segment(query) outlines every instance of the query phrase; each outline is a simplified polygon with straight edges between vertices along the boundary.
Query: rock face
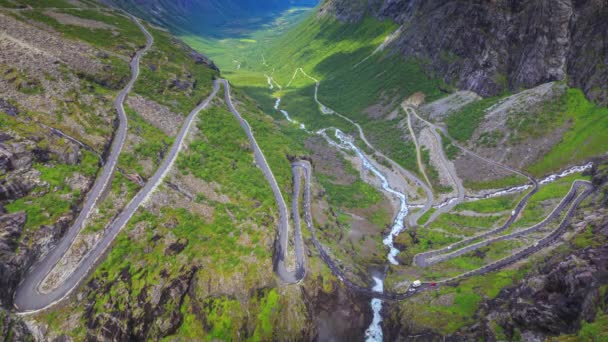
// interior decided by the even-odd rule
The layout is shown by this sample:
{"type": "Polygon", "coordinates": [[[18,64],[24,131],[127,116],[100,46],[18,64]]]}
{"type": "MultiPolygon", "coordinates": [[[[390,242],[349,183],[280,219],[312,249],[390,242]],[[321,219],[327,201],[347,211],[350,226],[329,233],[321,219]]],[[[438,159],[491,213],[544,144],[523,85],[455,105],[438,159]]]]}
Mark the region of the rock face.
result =
{"type": "Polygon", "coordinates": [[[0,232],[0,255],[5,255],[5,253],[14,251],[18,245],[17,243],[18,239],[21,235],[22,229],[26,221],[26,214],[23,212],[19,212],[17,213],[0,216],[0,226],[4,228],[0,232]]]}
{"type": "Polygon", "coordinates": [[[608,42],[608,2],[601,0],[503,0],[479,2],[459,0],[328,0],[321,6],[320,13],[334,15],[341,21],[357,22],[368,12],[380,19],[390,19],[402,26],[399,36],[391,46],[405,56],[419,59],[428,73],[440,77],[460,88],[474,91],[484,96],[495,95],[506,89],[530,88],[547,82],[568,79],[571,86],[582,88],[589,98],[601,104],[608,104],[608,42]]]}
{"type": "MultiPolygon", "coordinates": [[[[27,139],[0,131],[0,177],[0,237],[0,305],[7,307],[12,306],[14,290],[24,273],[30,266],[34,262],[48,251],[64,233],[73,217],[73,213],[68,213],[59,218],[54,225],[44,225],[24,235],[24,229],[27,219],[27,212],[21,211],[7,214],[4,205],[24,197],[35,191],[42,193],[48,191],[48,184],[40,179],[41,173],[34,168],[35,163],[45,164],[56,160],[74,164],[78,162],[80,152],[76,145],[67,142],[63,148],[53,147],[46,149],[40,148],[34,140],[27,139]]],[[[87,191],[91,183],[89,179],[80,180],[82,184],[82,191],[87,191]]]]}
{"type": "Polygon", "coordinates": [[[0,112],[6,113],[7,115],[12,116],[17,116],[19,113],[19,109],[5,100],[0,98],[0,112]]]}
{"type": "Polygon", "coordinates": [[[21,319],[8,313],[4,309],[0,308],[0,340],[5,341],[34,341],[34,339],[25,323],[22,322],[21,319]]]}
{"type": "Polygon", "coordinates": [[[89,333],[89,340],[113,340],[117,341],[136,340],[156,340],[174,333],[181,326],[183,317],[180,308],[185,297],[190,291],[198,268],[184,266],[175,278],[163,278],[154,286],[147,286],[142,289],[139,295],[128,303],[122,303],[117,299],[111,298],[102,304],[106,315],[95,315],[93,309],[97,301],[103,300],[104,294],[113,287],[120,287],[120,291],[128,291],[133,285],[130,274],[128,269],[123,270],[114,282],[106,283],[95,278],[88,283],[86,288],[88,300],[85,319],[89,333]]]}
{"type": "Polygon", "coordinates": [[[369,308],[369,299],[360,297],[335,283],[335,290],[330,294],[319,292],[307,291],[303,291],[310,314],[309,318],[314,324],[314,328],[310,330],[311,337],[307,340],[328,341],[353,341],[360,340],[372,319],[372,314],[369,308]]]}

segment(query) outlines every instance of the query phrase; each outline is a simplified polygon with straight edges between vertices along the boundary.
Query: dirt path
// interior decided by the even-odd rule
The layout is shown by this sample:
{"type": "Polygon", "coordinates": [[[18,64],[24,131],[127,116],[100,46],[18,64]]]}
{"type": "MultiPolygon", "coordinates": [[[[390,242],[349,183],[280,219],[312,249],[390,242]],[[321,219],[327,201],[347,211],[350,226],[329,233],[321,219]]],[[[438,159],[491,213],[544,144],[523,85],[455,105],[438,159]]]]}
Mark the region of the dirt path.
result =
{"type": "Polygon", "coordinates": [[[422,159],[422,155],[419,143],[416,135],[412,125],[410,112],[406,110],[407,114],[407,118],[408,128],[414,144],[416,149],[418,167],[426,181],[426,184],[432,189],[432,184],[426,172],[426,168],[425,167],[422,159]]]}
{"type": "MultiPolygon", "coordinates": [[[[435,127],[425,120],[420,120],[429,126],[429,128],[437,143],[436,147],[429,152],[440,157],[441,162],[448,173],[452,184],[456,186],[457,195],[456,199],[451,201],[446,205],[441,207],[433,213],[429,219],[424,225],[426,227],[437,219],[440,215],[451,211],[455,206],[464,201],[466,195],[463,183],[456,171],[454,164],[450,162],[443,148],[442,139],[435,127]]],[[[415,116],[416,118],[421,119],[416,113],[413,108],[402,104],[402,107],[406,112],[408,116],[408,124],[410,127],[410,131],[413,133],[411,126],[411,116],[415,116]]],[[[435,147],[435,143],[431,147],[435,147]]]]}

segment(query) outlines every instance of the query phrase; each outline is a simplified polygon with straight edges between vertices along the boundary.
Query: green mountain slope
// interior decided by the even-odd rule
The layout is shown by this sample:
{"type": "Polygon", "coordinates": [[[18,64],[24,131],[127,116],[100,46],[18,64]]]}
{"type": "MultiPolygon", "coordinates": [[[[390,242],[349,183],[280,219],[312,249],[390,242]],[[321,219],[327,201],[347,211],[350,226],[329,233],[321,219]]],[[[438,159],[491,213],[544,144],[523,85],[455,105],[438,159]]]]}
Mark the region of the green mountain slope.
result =
{"type": "Polygon", "coordinates": [[[129,0],[127,1],[108,1],[113,5],[177,32],[188,32],[208,36],[222,36],[222,31],[218,28],[223,27],[236,26],[231,30],[231,35],[238,34],[238,28],[247,25],[254,25],[261,22],[274,13],[285,10],[292,6],[315,6],[317,2],[313,0],[271,0],[267,1],[235,0],[220,1],[214,0],[189,0],[171,1],[161,0],[147,1],[129,0]]]}
{"type": "MultiPolygon", "coordinates": [[[[319,241],[347,280],[365,289],[374,285],[373,277],[383,277],[385,292],[407,293],[414,279],[425,281],[424,290],[403,301],[383,301],[383,329],[387,341],[415,335],[430,339],[517,340],[526,328],[542,337],[566,332],[574,339],[601,336],[606,315],[605,253],[607,176],[605,162],[596,158],[594,168],[541,184],[517,216],[513,211],[525,196],[525,191],[481,199],[487,192],[525,183],[528,179],[483,162],[456,146],[461,145],[480,155],[540,177],[604,155],[608,141],[608,112],[563,82],[552,82],[482,98],[472,92],[460,91],[425,57],[406,57],[392,39],[403,24],[393,17],[378,20],[377,6],[365,1],[326,1],[316,10],[298,8],[296,1],[200,1],[129,0],[115,4],[156,24],[144,23],[155,39],[151,50],[142,58],[140,75],[126,101],[130,132],[111,187],[88,222],[61,271],[75,264],[160,165],[188,113],[211,93],[214,78],[227,77],[233,86],[230,97],[249,124],[288,204],[292,199],[292,161],[302,159],[312,163],[311,216],[319,241]],[[540,230],[522,236],[500,239],[425,268],[413,262],[417,255],[468,240],[479,243],[481,234],[498,237],[517,232],[548,217],[569,192],[574,181],[592,181],[597,190],[573,212],[572,223],[551,247],[506,268],[433,287],[432,283],[475,270],[536,244],[557,228],[563,212],[540,230]],[[344,131],[399,193],[404,193],[410,212],[403,222],[406,230],[395,239],[399,265],[389,264],[384,240],[394,223],[401,199],[386,190],[358,153],[335,144],[334,128],[344,131]],[[429,196],[433,207],[415,223],[409,220],[425,208],[429,196]],[[354,11],[327,12],[327,4],[338,4],[354,11]],[[569,321],[562,319],[559,303],[568,301],[569,321]],[[409,176],[380,154],[386,155],[421,180],[409,176]],[[459,195],[471,197],[449,206],[459,195]],[[196,52],[169,32],[179,34],[196,52]],[[338,20],[357,13],[357,20],[338,20]],[[428,192],[420,185],[428,178],[428,192]],[[508,221],[514,225],[498,231],[508,221]]],[[[307,274],[298,284],[284,284],[272,269],[278,220],[277,204],[245,131],[226,106],[223,88],[199,114],[175,163],[158,190],[142,205],[80,288],[58,305],[26,317],[49,340],[330,340],[361,340],[373,319],[369,297],[352,290],[328,268],[309,230],[302,226],[307,274]]],[[[2,340],[28,340],[27,327],[11,312],[14,290],[32,263],[55,244],[76,215],[101,166],[115,129],[114,98],[129,77],[129,60],[146,40],[128,15],[90,0],[62,1],[0,0],[0,331],[2,340]],[[68,140],[52,128],[74,137],[68,140]]],[[[395,12],[408,1],[389,2],[395,12]]]]}

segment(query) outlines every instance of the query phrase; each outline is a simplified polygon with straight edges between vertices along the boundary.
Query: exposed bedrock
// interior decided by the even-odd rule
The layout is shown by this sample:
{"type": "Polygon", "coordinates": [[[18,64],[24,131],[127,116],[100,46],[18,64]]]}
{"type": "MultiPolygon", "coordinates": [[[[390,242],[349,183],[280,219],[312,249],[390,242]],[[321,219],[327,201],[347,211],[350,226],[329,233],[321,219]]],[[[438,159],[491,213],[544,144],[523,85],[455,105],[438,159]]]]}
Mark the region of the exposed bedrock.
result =
{"type": "Polygon", "coordinates": [[[601,0],[504,0],[477,2],[458,0],[328,0],[321,6],[320,13],[330,13],[342,21],[357,22],[368,12],[381,19],[390,19],[404,26],[400,36],[393,42],[393,47],[405,56],[419,59],[428,73],[437,77],[443,77],[447,83],[487,96],[499,94],[506,89],[515,90],[532,87],[547,82],[567,79],[571,86],[582,88],[589,98],[600,104],[608,104],[608,41],[608,2],[601,0]]]}

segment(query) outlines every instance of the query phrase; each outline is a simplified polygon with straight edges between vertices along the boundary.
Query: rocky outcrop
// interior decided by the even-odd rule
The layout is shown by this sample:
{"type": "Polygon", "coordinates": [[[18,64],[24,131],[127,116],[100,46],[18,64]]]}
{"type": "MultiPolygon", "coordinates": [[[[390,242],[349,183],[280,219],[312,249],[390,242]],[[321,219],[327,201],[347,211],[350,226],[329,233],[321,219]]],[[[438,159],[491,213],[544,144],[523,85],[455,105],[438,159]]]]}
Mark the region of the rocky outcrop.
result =
{"type": "Polygon", "coordinates": [[[405,56],[420,60],[428,73],[444,78],[446,82],[459,88],[474,91],[484,96],[495,95],[507,89],[529,88],[547,82],[568,79],[571,86],[582,88],[589,98],[601,104],[608,104],[608,42],[605,38],[608,34],[608,3],[601,0],[501,0],[486,2],[475,2],[460,0],[368,0],[349,1],[340,0],[326,0],[320,10],[322,14],[331,14],[344,21],[357,22],[368,12],[381,19],[390,19],[403,26],[398,38],[392,43],[393,48],[405,56]]]}
{"type": "Polygon", "coordinates": [[[34,341],[34,339],[25,323],[21,319],[10,314],[6,311],[0,307],[0,340],[5,341],[34,341]]]}
{"type": "Polygon", "coordinates": [[[120,302],[121,295],[107,299],[106,294],[112,290],[121,293],[134,293],[132,279],[128,268],[124,269],[114,281],[105,283],[102,279],[107,279],[106,276],[94,278],[87,284],[86,291],[87,300],[85,318],[90,340],[113,340],[117,341],[138,340],[157,340],[174,333],[181,326],[183,317],[180,309],[185,297],[190,291],[198,269],[194,266],[184,266],[175,277],[169,278],[167,272],[162,272],[165,276],[157,284],[145,286],[139,293],[136,298],[131,298],[128,303],[120,302]],[[102,305],[104,315],[95,314],[95,305],[102,305]]]}
{"type": "Polygon", "coordinates": [[[188,52],[189,57],[195,62],[195,64],[201,65],[202,64],[207,66],[211,69],[220,72],[219,68],[215,65],[213,61],[206,56],[195,50],[193,48],[186,44],[181,40],[173,38],[172,43],[177,46],[181,49],[188,52]]]}
{"type": "Polygon", "coordinates": [[[26,220],[26,216],[25,212],[19,212],[17,213],[4,215],[0,216],[0,227],[3,227],[2,231],[0,231],[0,261],[7,254],[15,251],[18,245],[18,240],[21,235],[22,229],[25,224],[26,220]]]}
{"type": "Polygon", "coordinates": [[[498,336],[493,336],[491,326],[500,326],[508,340],[517,340],[524,336],[526,340],[544,340],[548,337],[566,334],[576,334],[584,322],[593,322],[600,312],[608,313],[608,295],[601,290],[608,285],[608,208],[606,199],[608,199],[608,172],[605,164],[594,168],[593,182],[598,190],[592,197],[593,207],[579,209],[578,218],[572,226],[578,230],[591,229],[591,234],[582,242],[569,242],[570,248],[554,254],[516,285],[502,290],[496,298],[483,303],[478,313],[479,323],[451,337],[455,340],[496,340],[498,336]]]}
{"type": "MultiPolygon", "coordinates": [[[[608,297],[602,295],[600,287],[608,285],[608,244],[597,248],[589,247],[565,256],[560,254],[551,258],[535,272],[527,277],[517,286],[503,290],[496,299],[483,303],[480,315],[480,323],[456,336],[476,339],[495,340],[490,328],[490,324],[498,324],[502,329],[509,340],[517,339],[518,334],[542,341],[547,337],[565,334],[575,334],[580,328],[583,322],[593,322],[596,316],[608,303],[608,297]]],[[[593,232],[606,241],[608,235],[608,219],[593,232]]]]}
{"type": "Polygon", "coordinates": [[[3,99],[0,99],[0,112],[4,113],[10,116],[16,116],[20,113],[18,109],[18,108],[11,104],[7,101],[3,99]]]}
{"type": "MultiPolygon", "coordinates": [[[[80,157],[80,150],[76,145],[68,142],[64,144],[56,144],[48,143],[53,147],[43,148],[36,141],[45,140],[40,137],[25,139],[12,133],[0,132],[2,138],[0,144],[0,176],[4,176],[0,181],[0,305],[7,307],[12,306],[14,290],[24,274],[33,263],[48,252],[63,235],[74,216],[74,212],[69,212],[60,217],[53,225],[44,225],[28,230],[24,229],[28,218],[26,212],[22,211],[7,214],[4,206],[9,203],[35,193],[39,196],[43,195],[49,191],[47,183],[41,179],[41,172],[35,168],[36,163],[50,165],[57,162],[62,162],[66,164],[78,164],[80,157]]],[[[67,180],[79,186],[81,191],[86,192],[91,185],[90,179],[84,179],[67,180]]]]}
{"type": "Polygon", "coordinates": [[[333,285],[334,290],[329,293],[321,291],[317,288],[313,289],[303,289],[302,292],[308,311],[308,315],[311,322],[311,327],[308,338],[303,337],[302,340],[335,341],[353,341],[360,340],[372,319],[372,313],[369,307],[369,299],[364,297],[359,296],[346,288],[341,284],[336,282],[333,285]]]}

